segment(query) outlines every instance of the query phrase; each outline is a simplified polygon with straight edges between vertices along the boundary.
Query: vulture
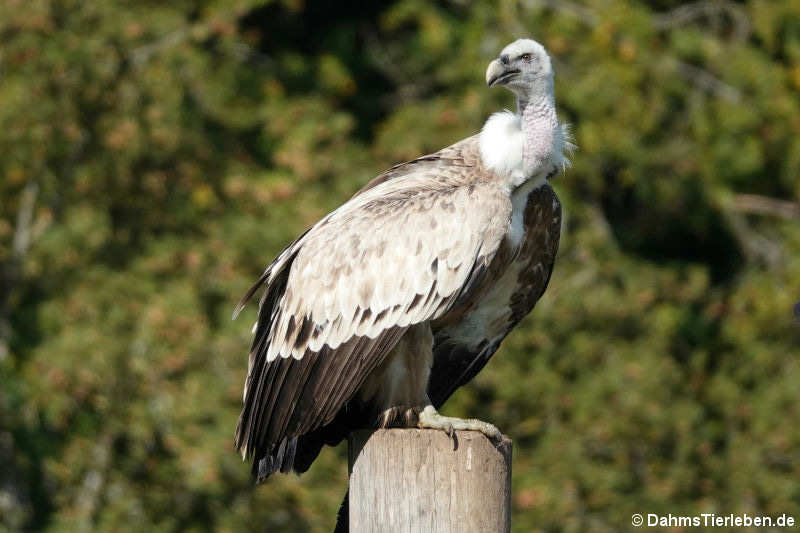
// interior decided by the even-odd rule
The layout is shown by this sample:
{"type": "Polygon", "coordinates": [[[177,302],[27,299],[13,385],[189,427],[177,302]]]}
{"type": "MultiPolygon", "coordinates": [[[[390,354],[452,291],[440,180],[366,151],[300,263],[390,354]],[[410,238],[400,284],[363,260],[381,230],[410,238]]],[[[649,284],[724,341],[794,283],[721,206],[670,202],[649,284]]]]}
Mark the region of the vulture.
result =
{"type": "Polygon", "coordinates": [[[235,434],[235,446],[245,459],[252,459],[254,480],[262,482],[275,472],[306,471],[325,445],[336,445],[357,427],[411,427],[479,431],[493,439],[502,437],[497,428],[487,422],[443,416],[437,411],[455,391],[479,373],[510,331],[531,311],[548,285],[558,249],[562,216],[560,201],[548,181],[567,166],[572,145],[567,127],[558,121],[554,99],[554,75],[550,59],[543,46],[531,39],[520,39],[506,46],[485,72],[488,87],[503,86],[516,95],[516,110],[491,114],[479,133],[429,155],[393,166],[292,242],[273,260],[235,308],[234,319],[252,296],[262,290],[243,395],[243,406],[235,434]]]}

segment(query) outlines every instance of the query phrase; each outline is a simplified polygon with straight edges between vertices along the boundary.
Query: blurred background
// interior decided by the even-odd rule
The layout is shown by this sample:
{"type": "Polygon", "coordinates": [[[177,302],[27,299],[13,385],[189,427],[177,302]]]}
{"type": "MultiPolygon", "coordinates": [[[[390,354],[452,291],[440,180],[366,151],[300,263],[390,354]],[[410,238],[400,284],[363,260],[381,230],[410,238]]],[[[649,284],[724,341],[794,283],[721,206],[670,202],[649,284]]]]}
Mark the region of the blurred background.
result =
{"type": "Polygon", "coordinates": [[[546,45],[555,60],[558,113],[573,126],[577,150],[572,168],[554,182],[565,208],[562,244],[549,291],[476,380],[453,397],[443,413],[490,419],[514,439],[513,531],[626,531],[632,512],[693,515],[703,512],[800,515],[800,323],[791,312],[800,295],[800,3],[787,1],[554,1],[436,2],[172,1],[2,0],[0,12],[0,531],[330,531],[347,481],[345,448],[327,449],[305,476],[277,476],[255,490],[232,444],[255,309],[231,323],[232,306],[282,247],[384,169],[476,133],[491,112],[515,105],[508,91],[486,89],[483,77],[487,63],[512,39],[529,35],[546,45]]]}

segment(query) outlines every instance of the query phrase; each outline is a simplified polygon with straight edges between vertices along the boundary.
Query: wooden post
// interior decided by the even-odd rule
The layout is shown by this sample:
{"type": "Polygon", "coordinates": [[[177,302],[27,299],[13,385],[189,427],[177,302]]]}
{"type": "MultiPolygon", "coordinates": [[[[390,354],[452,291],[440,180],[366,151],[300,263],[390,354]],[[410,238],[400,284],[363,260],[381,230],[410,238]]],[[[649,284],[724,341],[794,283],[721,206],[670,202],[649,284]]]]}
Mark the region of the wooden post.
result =
{"type": "Polygon", "coordinates": [[[502,442],[495,443],[479,432],[458,430],[455,451],[453,439],[441,430],[391,429],[354,432],[349,440],[349,508],[350,532],[367,533],[390,532],[458,533],[508,533],[510,529],[511,457],[512,442],[504,437],[502,442]]]}

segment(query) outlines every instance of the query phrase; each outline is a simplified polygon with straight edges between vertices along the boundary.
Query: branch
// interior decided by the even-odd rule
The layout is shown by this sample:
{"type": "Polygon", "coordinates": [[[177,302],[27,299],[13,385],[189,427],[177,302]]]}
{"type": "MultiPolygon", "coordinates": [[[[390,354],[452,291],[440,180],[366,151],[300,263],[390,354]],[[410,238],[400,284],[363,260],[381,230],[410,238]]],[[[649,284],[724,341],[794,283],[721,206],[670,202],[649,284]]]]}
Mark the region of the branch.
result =
{"type": "Polygon", "coordinates": [[[105,434],[100,440],[96,442],[90,453],[91,467],[84,477],[82,482],[76,491],[77,493],[74,500],[74,512],[77,524],[76,531],[94,531],[95,520],[99,505],[101,504],[107,482],[109,468],[112,457],[111,445],[112,439],[110,434],[105,434]]]}
{"type": "Polygon", "coordinates": [[[23,482],[21,458],[15,447],[15,441],[11,431],[0,430],[0,464],[3,464],[3,468],[0,472],[0,514],[3,526],[19,531],[23,530],[22,526],[31,518],[31,502],[30,495],[27,485],[23,482]]]}
{"type": "Polygon", "coordinates": [[[37,181],[30,181],[23,190],[19,210],[17,214],[16,225],[13,241],[12,248],[15,260],[21,263],[30,246],[31,238],[31,226],[35,204],[38,194],[39,187],[37,181]]]}
{"type": "Polygon", "coordinates": [[[36,179],[28,182],[23,190],[17,215],[12,243],[12,254],[4,264],[0,263],[0,363],[9,356],[8,340],[11,336],[11,331],[9,305],[9,297],[20,278],[23,264],[31,243],[31,229],[34,210],[39,189],[36,179]]]}
{"type": "Polygon", "coordinates": [[[746,214],[755,214],[771,216],[787,220],[800,219],[800,203],[782,200],[758,195],[748,194],[739,194],[733,198],[731,205],[731,209],[746,214]]]}
{"type": "Polygon", "coordinates": [[[164,50],[180,44],[189,38],[191,34],[191,27],[183,27],[167,34],[159,40],[139,47],[132,50],[129,55],[130,60],[132,64],[138,67],[146,63],[150,58],[164,50]]]}
{"type": "Polygon", "coordinates": [[[723,15],[728,15],[732,21],[734,29],[732,38],[736,41],[743,41],[751,34],[751,28],[747,16],[740,7],[730,2],[718,0],[703,0],[682,5],[666,13],[655,15],[653,21],[654,26],[660,30],[667,30],[682,26],[703,17],[708,19],[715,31],[719,31],[723,15]]]}
{"type": "Polygon", "coordinates": [[[748,260],[753,261],[760,261],[770,269],[774,269],[780,264],[783,254],[780,244],[765,237],[754,230],[748,225],[747,221],[743,215],[733,209],[723,209],[722,214],[738,243],[740,248],[748,260]]]}
{"type": "Polygon", "coordinates": [[[732,103],[738,103],[741,99],[741,94],[738,89],[726,83],[712,74],[708,71],[699,67],[677,60],[673,60],[676,70],[680,76],[691,83],[696,87],[732,103]]]}

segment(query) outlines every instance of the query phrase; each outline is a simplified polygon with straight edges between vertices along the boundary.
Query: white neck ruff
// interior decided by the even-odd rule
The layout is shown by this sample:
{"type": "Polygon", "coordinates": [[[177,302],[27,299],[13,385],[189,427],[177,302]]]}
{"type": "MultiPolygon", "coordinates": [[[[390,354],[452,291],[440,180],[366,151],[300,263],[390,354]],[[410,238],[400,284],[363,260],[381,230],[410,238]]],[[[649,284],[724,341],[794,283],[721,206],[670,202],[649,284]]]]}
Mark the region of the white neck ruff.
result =
{"type": "Polygon", "coordinates": [[[493,172],[504,181],[510,192],[529,180],[549,174],[554,168],[563,169],[569,165],[568,155],[574,147],[567,125],[558,123],[554,115],[542,118],[541,122],[523,112],[522,116],[507,110],[491,115],[482,129],[479,140],[480,153],[484,166],[493,172]]]}

